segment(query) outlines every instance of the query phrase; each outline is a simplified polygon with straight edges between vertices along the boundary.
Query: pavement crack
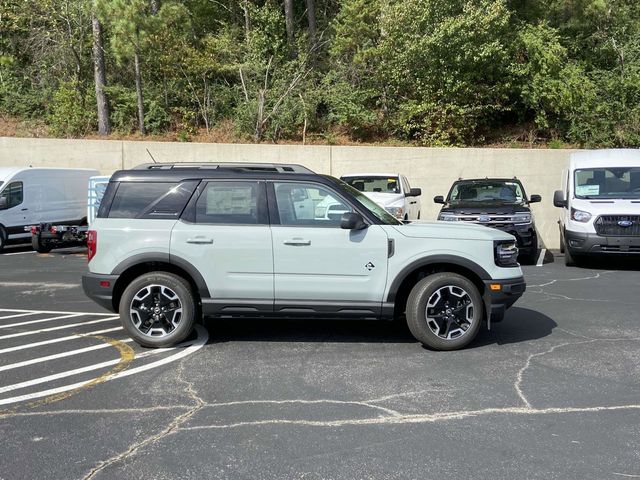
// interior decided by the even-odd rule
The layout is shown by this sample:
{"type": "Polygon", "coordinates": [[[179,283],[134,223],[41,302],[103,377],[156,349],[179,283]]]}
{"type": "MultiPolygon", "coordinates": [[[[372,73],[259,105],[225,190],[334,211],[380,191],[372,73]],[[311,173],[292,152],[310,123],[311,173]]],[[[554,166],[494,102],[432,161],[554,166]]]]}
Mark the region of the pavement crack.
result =
{"type": "Polygon", "coordinates": [[[514,385],[517,394],[527,408],[531,409],[532,407],[529,401],[524,394],[521,387],[523,380],[523,376],[525,372],[529,367],[533,359],[539,357],[549,354],[555,351],[556,349],[571,345],[577,345],[596,342],[596,338],[591,340],[586,340],[579,342],[567,342],[556,345],[545,351],[529,355],[523,367],[518,371],[514,385]]]}
{"type": "Polygon", "coordinates": [[[594,275],[585,277],[572,278],[568,279],[555,279],[543,284],[537,285],[533,285],[527,286],[531,288],[538,287],[543,287],[551,285],[557,282],[581,281],[586,280],[596,279],[600,278],[600,276],[605,274],[616,273],[615,271],[603,271],[594,275]]]}
{"type": "Polygon", "coordinates": [[[203,399],[196,393],[193,383],[183,378],[184,370],[184,362],[181,362],[179,368],[177,379],[186,385],[185,391],[195,403],[185,412],[177,416],[171,422],[164,430],[157,434],[153,435],[133,444],[124,452],[102,462],[91,470],[83,479],[88,480],[95,478],[96,475],[118,462],[125,460],[134,455],[141,449],[170,435],[178,429],[182,424],[188,420],[206,405],[203,399]]]}

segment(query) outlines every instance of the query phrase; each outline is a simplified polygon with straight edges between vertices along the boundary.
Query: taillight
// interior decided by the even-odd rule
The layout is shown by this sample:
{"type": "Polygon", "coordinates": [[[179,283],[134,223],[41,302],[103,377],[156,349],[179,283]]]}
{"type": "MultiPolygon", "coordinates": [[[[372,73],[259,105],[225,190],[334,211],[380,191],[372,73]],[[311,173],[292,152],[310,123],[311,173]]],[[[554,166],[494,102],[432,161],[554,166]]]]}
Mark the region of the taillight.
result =
{"type": "Polygon", "coordinates": [[[87,233],[87,253],[88,261],[91,261],[95,255],[97,251],[97,231],[89,230],[87,233]]]}

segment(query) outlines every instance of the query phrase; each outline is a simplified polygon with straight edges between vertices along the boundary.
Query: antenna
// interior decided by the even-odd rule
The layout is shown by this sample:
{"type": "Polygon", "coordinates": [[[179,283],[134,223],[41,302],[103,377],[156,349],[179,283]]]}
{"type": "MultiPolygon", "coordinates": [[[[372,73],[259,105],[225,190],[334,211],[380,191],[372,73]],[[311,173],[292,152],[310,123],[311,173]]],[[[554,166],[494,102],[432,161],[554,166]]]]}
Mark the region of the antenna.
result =
{"type": "Polygon", "coordinates": [[[150,152],[146,147],[145,149],[146,151],[153,161],[154,163],[158,163],[150,152]]]}

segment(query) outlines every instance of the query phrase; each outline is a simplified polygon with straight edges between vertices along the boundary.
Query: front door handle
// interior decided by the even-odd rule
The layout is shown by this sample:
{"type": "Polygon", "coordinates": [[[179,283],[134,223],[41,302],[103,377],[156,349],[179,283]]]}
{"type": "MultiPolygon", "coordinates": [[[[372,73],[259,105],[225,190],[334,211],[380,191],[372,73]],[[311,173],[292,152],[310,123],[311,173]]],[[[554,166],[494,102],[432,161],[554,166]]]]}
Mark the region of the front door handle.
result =
{"type": "Polygon", "coordinates": [[[21,211],[28,211],[28,208],[22,208],[21,211]]]}
{"type": "Polygon", "coordinates": [[[285,244],[283,245],[296,246],[308,246],[312,245],[310,240],[306,240],[299,238],[295,238],[293,239],[287,240],[283,242],[285,244]]]}
{"type": "Polygon", "coordinates": [[[200,237],[196,237],[194,238],[190,238],[186,240],[187,243],[192,244],[196,244],[200,245],[207,244],[213,244],[213,240],[212,238],[200,237]]]}

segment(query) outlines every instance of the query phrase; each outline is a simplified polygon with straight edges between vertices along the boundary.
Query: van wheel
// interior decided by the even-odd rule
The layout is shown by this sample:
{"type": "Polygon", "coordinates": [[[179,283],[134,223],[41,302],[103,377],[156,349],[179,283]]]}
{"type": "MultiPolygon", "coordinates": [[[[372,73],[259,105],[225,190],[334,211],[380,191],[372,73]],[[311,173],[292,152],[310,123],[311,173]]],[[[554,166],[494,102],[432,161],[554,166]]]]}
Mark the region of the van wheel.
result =
{"type": "Polygon", "coordinates": [[[131,337],[139,344],[146,347],[167,347],[177,344],[189,336],[193,329],[196,318],[197,307],[195,299],[190,286],[182,277],[166,272],[152,272],[136,278],[124,291],[119,304],[120,319],[124,328],[131,337]]]}
{"type": "Polygon", "coordinates": [[[582,262],[582,258],[571,253],[570,249],[566,244],[564,247],[564,255],[565,265],[568,266],[579,266],[582,262]]]}
{"type": "Polygon", "coordinates": [[[32,247],[36,252],[41,253],[49,253],[52,249],[52,248],[48,242],[43,242],[39,234],[34,234],[36,235],[32,235],[32,247]]]}
{"type": "Polygon", "coordinates": [[[6,233],[4,228],[2,227],[0,227],[0,252],[1,254],[6,245],[7,239],[6,233]]]}
{"type": "Polygon", "coordinates": [[[462,348],[471,342],[476,336],[479,331],[483,317],[483,308],[482,299],[476,286],[469,279],[454,273],[444,272],[427,276],[416,284],[409,295],[406,313],[408,326],[414,337],[426,346],[435,350],[453,350],[462,348]]]}

